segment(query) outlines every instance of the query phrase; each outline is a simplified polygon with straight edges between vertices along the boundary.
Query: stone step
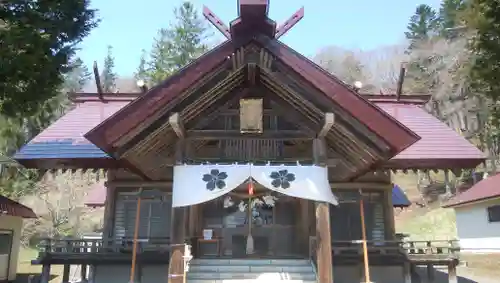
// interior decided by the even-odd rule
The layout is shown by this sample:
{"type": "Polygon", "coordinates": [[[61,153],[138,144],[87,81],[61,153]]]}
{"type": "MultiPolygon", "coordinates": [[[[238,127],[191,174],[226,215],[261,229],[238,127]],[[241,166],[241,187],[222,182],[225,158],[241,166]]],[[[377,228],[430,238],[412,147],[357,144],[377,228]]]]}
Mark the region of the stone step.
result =
{"type": "Polygon", "coordinates": [[[306,265],[204,265],[196,264],[190,265],[189,271],[194,273],[195,272],[237,272],[245,273],[253,272],[251,273],[274,272],[289,272],[306,273],[310,273],[314,272],[312,265],[309,263],[306,265]]]}
{"type": "Polygon", "coordinates": [[[189,272],[187,275],[188,282],[193,279],[205,279],[216,280],[241,279],[268,280],[272,281],[289,280],[303,280],[312,281],[316,280],[316,275],[312,272],[307,273],[287,272],[264,272],[256,273],[224,272],[213,273],[211,272],[189,272]]]}
{"type": "Polygon", "coordinates": [[[310,261],[305,259],[298,259],[300,260],[294,259],[195,259],[191,261],[190,265],[245,265],[249,266],[266,265],[291,266],[301,266],[310,265],[310,261]]]}

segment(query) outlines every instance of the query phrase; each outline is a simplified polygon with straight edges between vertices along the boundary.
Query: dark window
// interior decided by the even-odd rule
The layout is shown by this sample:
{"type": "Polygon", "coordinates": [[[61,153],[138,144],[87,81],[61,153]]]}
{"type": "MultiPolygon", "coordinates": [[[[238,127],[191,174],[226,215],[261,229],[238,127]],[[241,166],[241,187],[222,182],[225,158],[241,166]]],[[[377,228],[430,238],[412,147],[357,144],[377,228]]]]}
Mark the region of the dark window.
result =
{"type": "Polygon", "coordinates": [[[494,205],[496,206],[491,206],[487,208],[488,214],[488,221],[491,222],[500,222],[500,205],[494,205]]]}
{"type": "MultiPolygon", "coordinates": [[[[358,192],[345,191],[335,192],[339,200],[339,206],[331,206],[330,211],[331,234],[334,241],[345,241],[358,240],[362,239],[361,215],[360,210],[360,196],[358,192]]],[[[384,194],[377,192],[364,193],[364,211],[366,230],[366,236],[368,240],[383,240],[385,236],[384,231],[385,228],[382,195],[384,194]]]]}
{"type": "MultiPolygon", "coordinates": [[[[158,190],[145,190],[141,199],[141,204],[138,233],[140,238],[161,238],[170,236],[171,197],[165,192],[158,190]]],[[[135,230],[135,220],[137,213],[137,198],[138,196],[136,192],[119,192],[116,200],[115,223],[115,237],[119,237],[133,238],[135,230]]]]}
{"type": "Polygon", "coordinates": [[[12,232],[8,231],[0,231],[0,255],[10,254],[12,242],[12,236],[13,238],[12,232]]]}

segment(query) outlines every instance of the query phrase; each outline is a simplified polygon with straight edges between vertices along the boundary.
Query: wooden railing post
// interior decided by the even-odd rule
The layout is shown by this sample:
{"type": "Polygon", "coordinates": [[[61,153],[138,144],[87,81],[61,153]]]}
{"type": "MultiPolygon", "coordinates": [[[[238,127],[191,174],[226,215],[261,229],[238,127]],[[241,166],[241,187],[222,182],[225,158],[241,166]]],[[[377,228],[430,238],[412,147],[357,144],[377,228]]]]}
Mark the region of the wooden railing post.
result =
{"type": "Polygon", "coordinates": [[[448,277],[449,283],[456,283],[458,282],[456,270],[456,262],[454,261],[448,265],[448,277]]]}
{"type": "Polygon", "coordinates": [[[40,283],[48,283],[50,279],[50,273],[51,265],[49,264],[44,264],[42,267],[42,272],[41,276],[40,283]]]}

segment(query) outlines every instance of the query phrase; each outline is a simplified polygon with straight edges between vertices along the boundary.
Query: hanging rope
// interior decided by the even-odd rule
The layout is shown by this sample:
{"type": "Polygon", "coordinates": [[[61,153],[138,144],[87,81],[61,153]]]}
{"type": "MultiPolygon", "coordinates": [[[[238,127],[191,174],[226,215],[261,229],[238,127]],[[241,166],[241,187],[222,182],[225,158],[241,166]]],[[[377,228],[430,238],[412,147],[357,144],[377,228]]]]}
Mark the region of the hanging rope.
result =
{"type": "Polygon", "coordinates": [[[140,188],[138,192],[137,204],[136,211],[134,233],[133,241],[132,260],[132,264],[131,269],[130,278],[129,282],[131,283],[135,282],[135,270],[136,266],[137,248],[137,242],[139,230],[140,219],[141,199],[142,192],[142,188],[140,188]]]}
{"type": "Polygon", "coordinates": [[[369,264],[368,252],[367,248],[366,229],[365,221],[364,206],[364,201],[363,196],[361,188],[359,191],[360,195],[360,214],[361,218],[362,238],[363,252],[364,260],[365,278],[365,282],[367,283],[371,283],[370,277],[369,264]]]}
{"type": "Polygon", "coordinates": [[[248,196],[249,194],[247,210],[248,208],[248,233],[246,249],[247,254],[253,254],[254,252],[254,240],[252,234],[252,197],[254,193],[254,189],[253,180],[251,177],[248,184],[248,196]]]}

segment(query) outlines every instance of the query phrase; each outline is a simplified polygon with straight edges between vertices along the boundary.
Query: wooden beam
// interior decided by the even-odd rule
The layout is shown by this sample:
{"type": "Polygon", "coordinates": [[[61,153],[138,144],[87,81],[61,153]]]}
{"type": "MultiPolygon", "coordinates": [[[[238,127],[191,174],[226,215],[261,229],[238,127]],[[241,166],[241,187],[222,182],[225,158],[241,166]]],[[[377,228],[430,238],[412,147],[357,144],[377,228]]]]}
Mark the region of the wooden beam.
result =
{"type": "MultiPolygon", "coordinates": [[[[168,275],[168,283],[182,283],[186,281],[184,277],[186,274],[184,268],[184,246],[186,238],[186,229],[187,211],[188,207],[172,207],[171,218],[171,240],[172,248],[170,256],[168,275]]],[[[176,164],[183,164],[185,145],[185,140],[182,138],[177,141],[175,154],[176,158],[176,164]]]]}
{"type": "Polygon", "coordinates": [[[236,116],[240,114],[238,109],[229,109],[232,105],[237,105],[240,99],[246,96],[250,93],[248,88],[242,88],[244,89],[239,89],[235,92],[232,93],[232,97],[228,100],[222,104],[222,106],[217,105],[213,105],[208,108],[204,110],[200,113],[199,117],[204,117],[200,121],[196,120],[192,122],[192,126],[186,125],[192,129],[201,129],[207,126],[217,118],[217,117],[227,115],[232,115],[236,116]]]}
{"type": "Polygon", "coordinates": [[[396,100],[399,101],[403,90],[403,86],[406,72],[406,63],[402,63],[400,68],[400,72],[397,84],[396,96],[396,100]]]}
{"type": "Polygon", "coordinates": [[[258,69],[256,63],[248,63],[247,66],[247,82],[248,82],[250,86],[254,86],[257,83],[258,79],[258,69]]]}
{"type": "MultiPolygon", "coordinates": [[[[109,181],[105,182],[105,184],[109,189],[109,187],[114,188],[120,187],[125,188],[134,188],[141,187],[146,188],[151,187],[155,188],[160,187],[171,187],[172,183],[171,181],[125,181],[121,180],[123,181],[109,181]]],[[[173,165],[173,160],[170,160],[170,163],[172,167],[173,165]]]]}
{"type": "Polygon", "coordinates": [[[94,61],[93,68],[93,70],[95,81],[98,94],[100,100],[103,100],[104,91],[100,80],[100,75],[99,73],[97,61],[94,61]]]}
{"type": "MultiPolygon", "coordinates": [[[[316,228],[317,248],[316,252],[317,260],[317,270],[318,282],[329,282],[333,283],[333,276],[332,253],[331,240],[330,213],[330,204],[323,202],[315,202],[316,220],[316,228]]],[[[325,157],[326,150],[325,141],[322,139],[314,139],[313,144],[313,157],[316,164],[321,165],[326,163],[325,157]]]]}
{"type": "Polygon", "coordinates": [[[269,4],[269,0],[239,0],[238,2],[239,6],[239,10],[238,11],[239,15],[242,19],[251,18],[258,18],[263,19],[268,16],[269,4]]]}
{"type": "Polygon", "coordinates": [[[203,5],[203,13],[204,17],[222,33],[227,39],[231,39],[231,36],[229,27],[207,7],[203,5]]]}
{"type": "Polygon", "coordinates": [[[169,117],[168,121],[173,130],[176,134],[178,138],[184,138],[185,136],[185,132],[183,124],[181,119],[179,113],[174,113],[169,117]]]}
{"type": "MultiPolygon", "coordinates": [[[[123,180],[119,181],[108,181],[104,184],[108,187],[117,188],[115,187],[128,188],[136,188],[140,187],[145,188],[167,188],[172,186],[172,181],[134,181],[136,180],[126,181],[123,180]]],[[[362,187],[364,190],[375,189],[386,190],[393,187],[389,184],[384,183],[362,182],[330,182],[330,186],[334,189],[353,189],[357,190],[362,187]]],[[[174,166],[174,159],[168,159],[169,166],[174,166]]],[[[334,159],[330,159],[326,162],[333,163],[334,159]]]]}
{"type": "Polygon", "coordinates": [[[247,133],[243,134],[238,130],[188,130],[186,138],[192,140],[215,140],[238,139],[262,139],[285,140],[310,140],[314,138],[306,135],[301,131],[292,130],[292,131],[283,130],[275,131],[265,131],[261,134],[247,133]]]}
{"type": "Polygon", "coordinates": [[[286,21],[278,27],[276,31],[275,38],[278,39],[285,34],[295,26],[304,16],[304,6],[297,11],[286,21]]]}
{"type": "Polygon", "coordinates": [[[328,111],[325,115],[323,125],[321,129],[318,134],[318,138],[324,138],[333,126],[334,125],[335,117],[333,113],[329,112],[328,111]]]}
{"type": "Polygon", "coordinates": [[[316,165],[325,166],[326,166],[328,158],[327,157],[326,143],[324,139],[320,139],[316,138],[317,139],[313,139],[313,155],[314,161],[316,165]]]}

